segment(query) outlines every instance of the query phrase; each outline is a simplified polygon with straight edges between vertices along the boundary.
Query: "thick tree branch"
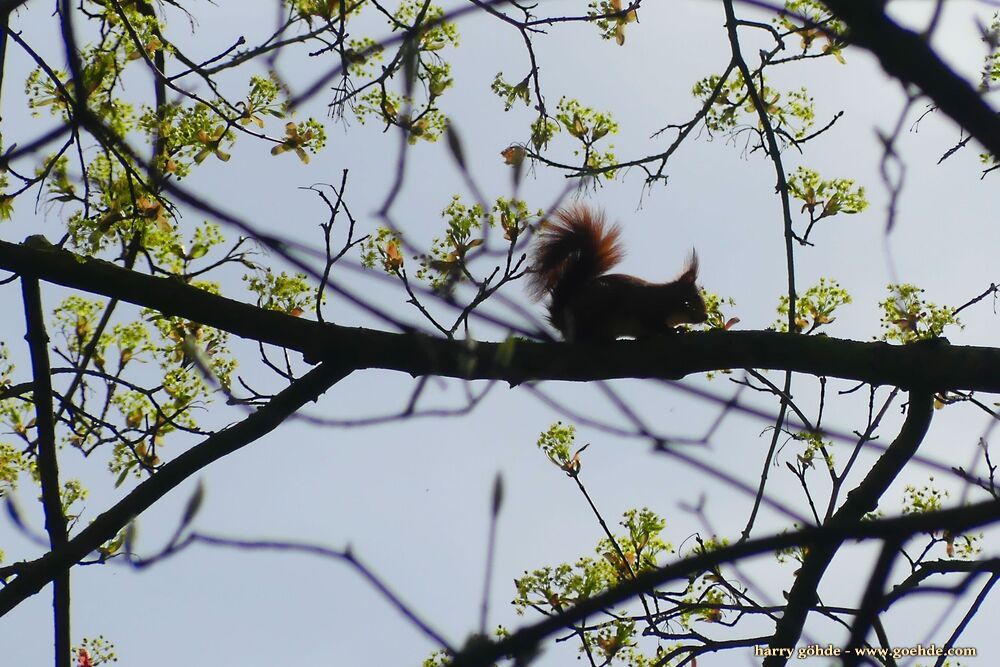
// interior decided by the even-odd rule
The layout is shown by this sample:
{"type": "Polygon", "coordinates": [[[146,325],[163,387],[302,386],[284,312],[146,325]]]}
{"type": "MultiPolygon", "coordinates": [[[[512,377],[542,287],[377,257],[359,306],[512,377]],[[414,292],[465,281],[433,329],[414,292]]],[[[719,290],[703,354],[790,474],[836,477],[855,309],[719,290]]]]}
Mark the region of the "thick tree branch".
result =
{"type": "MultiPolygon", "coordinates": [[[[849,493],[844,503],[825,525],[829,527],[846,529],[861,522],[864,515],[877,507],[878,501],[898,474],[915,453],[929,427],[933,410],[933,393],[921,388],[910,392],[908,413],[898,436],[873,466],[863,481],[849,493]]],[[[794,647],[799,639],[807,616],[816,604],[818,587],[824,576],[827,568],[841,546],[835,539],[820,545],[811,545],[794,584],[788,595],[785,612],[778,622],[770,645],[771,649],[794,647]]],[[[772,655],[764,659],[764,667],[782,667],[788,660],[782,655],[772,655]]]]}
{"type": "Polygon", "coordinates": [[[8,15],[22,5],[26,4],[27,0],[0,0],[0,15],[8,15]]]}
{"type": "Polygon", "coordinates": [[[996,575],[1000,575],[1000,557],[979,560],[965,561],[943,560],[924,562],[920,564],[918,568],[903,581],[895,586],[884,598],[881,611],[886,610],[898,600],[918,589],[925,580],[933,576],[956,573],[971,573],[990,572],[996,575]]]}
{"type": "Polygon", "coordinates": [[[0,242],[0,268],[20,273],[29,272],[47,281],[127,302],[224,330],[238,336],[298,351],[311,360],[335,360],[354,370],[377,368],[405,372],[415,376],[432,375],[465,379],[497,379],[515,384],[535,380],[583,381],[618,378],[654,378],[677,379],[693,373],[736,368],[769,368],[906,388],[923,385],[936,390],[972,390],[1000,393],[1000,349],[950,345],[944,339],[903,346],[761,331],[692,333],[656,339],[588,345],[549,344],[518,340],[514,345],[445,340],[418,333],[401,334],[313,322],[214,295],[170,278],[155,278],[99,260],[87,259],[45,245],[34,237],[22,245],[0,242]]]}
{"type": "Polygon", "coordinates": [[[874,626],[884,597],[884,589],[891,573],[894,562],[899,555],[900,542],[892,540],[886,540],[883,544],[868,584],[856,614],[843,660],[842,667],[853,667],[860,664],[861,658],[857,651],[867,644],[866,639],[869,632],[874,626]]]}
{"type": "Polygon", "coordinates": [[[19,566],[18,576],[0,591],[0,617],[5,614],[108,541],[138,515],[184,481],[211,463],[232,453],[258,439],[276,428],[306,403],[313,401],[352,370],[333,363],[323,363],[276,395],[271,401],[239,423],[213,435],[166,464],[64,545],[51,551],[37,560],[19,566]]]}
{"type": "Polygon", "coordinates": [[[853,0],[822,0],[848,27],[851,42],[870,51],[876,56],[887,73],[904,83],[916,84],[944,112],[994,154],[1000,156],[1000,119],[997,114],[971,85],[951,69],[933,50],[925,38],[900,26],[885,14],[884,3],[853,0]]]}
{"type": "MultiPolygon", "coordinates": [[[[33,401],[35,406],[37,431],[36,458],[46,528],[52,551],[66,546],[68,535],[67,522],[62,503],[59,479],[50,363],[47,348],[49,340],[46,331],[39,282],[33,275],[22,276],[22,292],[27,332],[25,338],[29,346],[33,377],[33,401]]],[[[56,667],[69,667],[71,650],[70,615],[70,571],[64,570],[55,577],[53,592],[53,621],[55,660],[56,667]]]]}

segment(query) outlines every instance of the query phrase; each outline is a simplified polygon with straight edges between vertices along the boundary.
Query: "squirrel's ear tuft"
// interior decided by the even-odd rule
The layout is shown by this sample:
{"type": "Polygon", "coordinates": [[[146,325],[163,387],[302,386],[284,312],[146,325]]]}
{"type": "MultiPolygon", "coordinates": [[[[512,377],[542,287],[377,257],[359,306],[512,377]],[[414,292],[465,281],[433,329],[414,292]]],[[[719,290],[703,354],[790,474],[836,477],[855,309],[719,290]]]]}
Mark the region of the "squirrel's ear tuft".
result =
{"type": "Polygon", "coordinates": [[[692,252],[685,266],[684,271],[679,278],[678,281],[692,284],[696,282],[698,275],[699,261],[696,251],[692,248],[692,252]]]}

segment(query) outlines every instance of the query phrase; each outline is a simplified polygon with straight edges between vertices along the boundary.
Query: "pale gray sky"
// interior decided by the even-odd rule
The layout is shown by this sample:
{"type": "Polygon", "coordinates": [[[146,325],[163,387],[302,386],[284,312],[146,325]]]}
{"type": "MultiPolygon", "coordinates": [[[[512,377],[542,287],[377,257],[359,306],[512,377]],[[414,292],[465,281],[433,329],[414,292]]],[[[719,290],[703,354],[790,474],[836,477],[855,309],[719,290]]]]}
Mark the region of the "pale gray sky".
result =
{"type": "MultiPolygon", "coordinates": [[[[351,549],[409,604],[457,646],[478,626],[491,481],[502,472],[506,493],[499,529],[489,622],[513,628],[538,616],[514,617],[512,580],[525,570],[590,555],[602,532],[573,483],[534,447],[537,435],[560,416],[523,388],[496,387],[473,415],[354,429],[320,429],[296,421],[204,471],[205,503],[194,524],[199,531],[248,538],[286,539],[351,549]]],[[[116,644],[122,664],[152,667],[185,664],[417,665],[434,647],[345,564],[308,557],[197,547],[142,572],[114,566],[76,568],[73,577],[74,639],[102,634],[116,644]]],[[[994,270],[998,238],[993,177],[980,182],[977,152],[972,146],[939,166],[935,161],[960,138],[951,122],[935,113],[901,135],[899,149],[908,169],[895,231],[885,239],[886,192],[878,176],[881,148],[875,133],[890,131],[903,102],[900,90],[866,53],[847,51],[847,64],[806,61],[771,75],[779,87],[806,85],[816,100],[818,126],[843,109],[835,129],[805,147],[805,155],[785,151],[786,169],[805,164],[828,177],[850,177],[865,185],[872,204],[866,213],[824,221],[814,234],[815,248],[796,248],[800,290],[824,276],[838,280],[854,297],[827,332],[834,336],[867,340],[879,335],[878,318],[892,257],[900,280],[927,287],[928,300],[960,305],[999,279],[994,270]]],[[[643,193],[641,173],[633,171],[587,196],[625,224],[626,271],[655,280],[673,277],[692,246],[698,249],[706,289],[734,299],[742,330],[768,327],[785,284],[781,215],[772,163],[721,136],[691,138],[671,160],[669,185],[643,193]]],[[[655,152],[666,144],[649,136],[665,124],[685,122],[698,107],[690,88],[702,76],[720,72],[729,60],[721,5],[701,0],[645,6],[623,49],[599,39],[592,25],[557,26],[535,41],[549,107],[565,94],[614,115],[624,129],[613,141],[622,160],[655,152]]],[[[313,194],[297,188],[319,182],[339,183],[341,169],[351,169],[347,198],[364,234],[373,230],[396,156],[398,136],[352,122],[328,122],[328,146],[306,167],[291,154],[271,158],[267,147],[241,138],[226,165],[210,160],[184,185],[264,228],[318,245],[326,211],[313,194]]],[[[745,523],[751,498],[651,451],[646,443],[580,428],[578,443],[590,442],[581,477],[609,524],[630,507],[648,506],[668,519],[663,538],[689,549],[694,531],[736,537],[745,523]],[[679,506],[703,498],[711,529],[679,506]]],[[[459,22],[462,44],[453,61],[456,86],[441,104],[460,132],[473,176],[488,198],[509,194],[510,177],[498,153],[513,141],[524,140],[531,112],[519,107],[507,115],[488,87],[497,70],[517,82],[529,69],[518,33],[483,15],[459,22]]],[[[412,148],[406,184],[392,214],[420,239],[440,233],[440,212],[455,192],[472,201],[443,143],[412,148]]],[[[414,381],[397,373],[360,372],[335,386],[308,413],[329,418],[390,412],[404,405],[414,381]]],[[[272,3],[217,2],[193,6],[200,30],[187,55],[206,58],[244,34],[251,44],[273,24],[272,3]]],[[[666,434],[699,436],[719,409],[652,382],[612,382],[666,434]]],[[[5,664],[29,667],[51,663],[51,596],[48,588],[9,614],[0,627],[5,664]]],[[[733,414],[698,457],[755,485],[770,436],[765,423],[733,414]]],[[[938,411],[922,455],[949,465],[968,465],[986,419],[966,407],[938,411]]],[[[975,75],[983,53],[972,16],[989,17],[977,4],[950,2],[937,42],[958,69],[975,75]]],[[[824,600],[853,605],[866,582],[869,547],[856,547],[836,559],[824,600]]],[[[139,549],[153,551],[167,538],[195,485],[194,479],[140,517],[139,549]]],[[[18,89],[27,64],[15,45],[10,45],[3,100],[4,141],[32,135],[18,89]]],[[[64,475],[78,474],[91,484],[85,523],[128,489],[112,490],[100,459],[77,463],[64,451],[64,475]]],[[[50,4],[34,0],[11,21],[32,44],[58,49],[50,4]]],[[[621,420],[596,387],[551,383],[543,389],[587,414],[621,420]]],[[[4,227],[4,239],[19,240],[29,233],[60,234],[59,209],[44,207],[36,214],[19,201],[15,222],[4,227]]],[[[986,302],[964,316],[966,330],[945,332],[953,343],[996,345],[996,317],[986,302]]],[[[938,617],[912,604],[891,617],[889,632],[897,646],[913,644],[938,617]]],[[[418,322],[402,291],[347,272],[339,280],[418,322]]],[[[828,404],[826,424],[845,432],[863,426],[868,397],[859,393],[828,404]]],[[[0,290],[11,313],[0,330],[26,378],[17,283],[0,290]]],[[[533,207],[548,207],[564,185],[562,176],[539,169],[528,175],[521,192],[533,207]]],[[[794,569],[765,558],[745,567],[776,604],[794,569]]],[[[298,54],[283,56],[278,67],[293,85],[313,80],[330,63],[298,54]]],[[[994,600],[959,641],[987,652],[999,609],[994,600]]],[[[773,497],[805,511],[801,492],[782,466],[772,470],[773,497]]],[[[929,471],[912,465],[885,497],[884,513],[897,513],[904,483],[924,483],[929,471]]],[[[10,561],[38,553],[3,520],[0,541],[10,561]]],[[[445,405],[462,402],[461,384],[431,381],[430,398],[445,405]]],[[[340,323],[373,324],[333,297],[326,314],[340,323]]],[[[571,664],[577,645],[548,646],[543,665],[571,664]]],[[[682,382],[728,396],[733,386],[724,376],[682,382]]],[[[16,496],[34,526],[42,529],[32,490],[25,485],[16,496]]],[[[822,644],[843,640],[843,629],[817,623],[809,636],[822,644]]],[[[764,510],[755,535],[785,527],[782,518],[764,510]]],[[[809,377],[796,379],[796,397],[813,397],[817,382],[809,377]]],[[[252,348],[233,342],[250,355],[241,368],[263,383],[252,348]]],[[[886,420],[882,440],[890,441],[900,421],[898,406],[886,420]]],[[[325,116],[326,95],[321,95],[299,115],[325,116]]],[[[549,2],[545,11],[581,12],[584,3],[549,2]]],[[[699,657],[699,665],[730,665],[735,657],[699,657]]],[[[514,284],[506,295],[529,306],[527,296],[514,284]]],[[[723,637],[728,629],[700,624],[707,636],[723,637]]],[[[234,279],[226,294],[250,300],[234,279]]],[[[133,90],[144,95],[150,82],[136,76],[133,90]]],[[[62,293],[49,288],[46,303],[53,306],[62,293]]],[[[497,331],[476,328],[479,337],[496,339],[497,331]]],[[[851,385],[831,380],[830,395],[851,385]]],[[[202,217],[189,211],[183,222],[193,225],[202,217]]],[[[223,80],[236,85],[246,73],[223,80]]]]}

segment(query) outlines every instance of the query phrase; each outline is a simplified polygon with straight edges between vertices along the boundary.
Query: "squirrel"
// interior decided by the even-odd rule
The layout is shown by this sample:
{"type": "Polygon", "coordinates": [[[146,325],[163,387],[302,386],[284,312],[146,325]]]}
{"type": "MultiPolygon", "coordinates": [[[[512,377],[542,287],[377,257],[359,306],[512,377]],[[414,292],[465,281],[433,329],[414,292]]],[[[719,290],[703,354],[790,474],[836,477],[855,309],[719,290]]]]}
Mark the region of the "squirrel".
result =
{"type": "Polygon", "coordinates": [[[620,240],[621,228],[617,225],[608,225],[603,212],[578,204],[556,211],[553,219],[544,220],[533,252],[533,269],[529,275],[530,289],[537,301],[549,295],[549,321],[569,341],[603,341],[626,337],[643,338],[675,332],[678,325],[703,323],[708,317],[705,303],[697,286],[698,259],[694,250],[680,277],[671,282],[653,283],[628,275],[606,273],[623,259],[624,253],[620,240]]]}

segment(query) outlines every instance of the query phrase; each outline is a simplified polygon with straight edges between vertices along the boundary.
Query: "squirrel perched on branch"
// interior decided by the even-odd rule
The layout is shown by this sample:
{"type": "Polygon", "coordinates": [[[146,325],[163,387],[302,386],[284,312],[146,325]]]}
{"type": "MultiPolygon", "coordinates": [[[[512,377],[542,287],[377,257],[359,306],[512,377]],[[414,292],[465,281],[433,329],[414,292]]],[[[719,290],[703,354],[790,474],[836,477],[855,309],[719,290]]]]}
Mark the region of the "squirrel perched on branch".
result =
{"type": "Polygon", "coordinates": [[[543,221],[533,256],[533,270],[529,276],[530,288],[537,301],[549,295],[549,320],[567,341],[591,341],[612,340],[622,337],[644,338],[674,332],[677,325],[702,323],[707,319],[706,305],[696,284],[698,269],[697,255],[693,252],[683,272],[676,280],[665,283],[653,283],[625,274],[606,274],[624,258],[619,225],[608,225],[604,213],[582,205],[574,205],[555,212],[553,219],[543,221]]]}

